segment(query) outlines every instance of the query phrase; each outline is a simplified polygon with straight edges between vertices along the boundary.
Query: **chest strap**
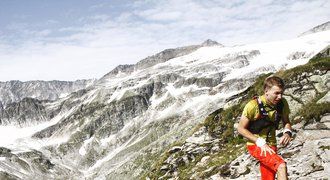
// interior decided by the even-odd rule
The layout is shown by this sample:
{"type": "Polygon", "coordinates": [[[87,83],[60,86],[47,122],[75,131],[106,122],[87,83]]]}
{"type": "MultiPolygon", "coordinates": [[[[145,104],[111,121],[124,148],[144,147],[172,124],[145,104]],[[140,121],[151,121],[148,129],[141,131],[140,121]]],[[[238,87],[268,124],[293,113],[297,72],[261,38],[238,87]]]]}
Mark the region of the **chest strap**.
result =
{"type": "Polygon", "coordinates": [[[268,128],[268,135],[269,133],[271,128],[273,127],[276,129],[278,128],[279,122],[282,118],[281,117],[282,110],[283,108],[282,101],[279,102],[275,109],[275,121],[271,121],[269,118],[268,114],[260,98],[261,97],[254,97],[253,99],[257,101],[259,112],[259,113],[256,120],[254,121],[250,121],[248,128],[249,131],[254,134],[259,134],[263,129],[268,128]]]}

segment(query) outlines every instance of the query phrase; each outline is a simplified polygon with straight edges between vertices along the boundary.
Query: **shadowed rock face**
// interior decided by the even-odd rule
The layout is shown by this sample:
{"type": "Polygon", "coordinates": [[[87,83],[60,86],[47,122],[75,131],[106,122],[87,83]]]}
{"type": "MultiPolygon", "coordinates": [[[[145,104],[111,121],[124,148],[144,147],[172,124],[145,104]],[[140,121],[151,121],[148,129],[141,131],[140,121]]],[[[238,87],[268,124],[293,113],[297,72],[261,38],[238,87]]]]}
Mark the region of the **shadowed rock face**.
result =
{"type": "MultiPolygon", "coordinates": [[[[59,102],[55,107],[53,101],[47,100],[40,100],[33,98],[26,97],[20,101],[11,103],[4,107],[0,105],[0,125],[16,125],[20,127],[30,126],[39,124],[48,121],[57,115],[61,112],[66,111],[77,105],[80,101],[75,101],[65,100],[59,102]]],[[[88,91],[85,89],[72,93],[70,97],[80,97],[88,91]]]]}
{"type": "Polygon", "coordinates": [[[97,133],[100,128],[105,128],[102,126],[107,126],[108,135],[116,133],[123,128],[125,122],[141,114],[147,109],[148,105],[148,100],[145,96],[138,95],[134,96],[131,96],[115,102],[111,102],[110,104],[103,104],[95,103],[84,106],[82,106],[69,116],[61,121],[61,122],[47,128],[35,134],[33,137],[39,138],[43,138],[52,136],[56,132],[60,132],[65,133],[66,129],[69,126],[71,130],[81,127],[82,123],[88,119],[90,121],[82,131],[84,133],[86,133],[86,137],[90,137],[97,133]]]}
{"type": "Polygon", "coordinates": [[[46,111],[44,106],[44,102],[31,98],[24,98],[23,100],[19,102],[15,102],[7,105],[7,107],[3,109],[0,109],[0,125],[14,125],[23,126],[27,124],[37,124],[46,120],[50,118],[46,111]]]}

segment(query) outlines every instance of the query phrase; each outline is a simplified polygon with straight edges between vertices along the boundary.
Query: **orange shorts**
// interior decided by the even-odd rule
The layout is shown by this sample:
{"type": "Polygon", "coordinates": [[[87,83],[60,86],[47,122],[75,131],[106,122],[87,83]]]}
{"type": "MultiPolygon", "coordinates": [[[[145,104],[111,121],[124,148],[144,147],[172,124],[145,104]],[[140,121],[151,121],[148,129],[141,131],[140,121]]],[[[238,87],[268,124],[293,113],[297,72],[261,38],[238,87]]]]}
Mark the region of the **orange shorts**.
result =
{"type": "Polygon", "coordinates": [[[285,163],[285,161],[278,155],[277,154],[277,150],[276,146],[270,146],[275,152],[275,154],[271,154],[267,153],[266,156],[261,156],[261,148],[260,148],[255,145],[248,145],[247,148],[250,154],[260,162],[261,179],[264,180],[274,180],[277,169],[280,164],[285,163]]]}

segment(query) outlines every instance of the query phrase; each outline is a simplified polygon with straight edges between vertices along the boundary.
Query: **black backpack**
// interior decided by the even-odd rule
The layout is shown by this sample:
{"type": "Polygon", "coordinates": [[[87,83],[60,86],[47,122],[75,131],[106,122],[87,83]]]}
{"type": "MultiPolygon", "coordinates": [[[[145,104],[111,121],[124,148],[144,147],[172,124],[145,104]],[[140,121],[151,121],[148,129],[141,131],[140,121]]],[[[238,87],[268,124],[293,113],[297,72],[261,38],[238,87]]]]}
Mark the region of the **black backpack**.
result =
{"type": "Polygon", "coordinates": [[[279,123],[281,121],[282,117],[283,105],[283,101],[281,100],[277,105],[275,108],[275,120],[274,122],[269,119],[268,114],[265,109],[262,102],[258,96],[253,97],[253,99],[258,103],[259,111],[260,112],[256,120],[254,121],[250,121],[247,129],[252,133],[255,134],[259,134],[263,129],[268,128],[267,139],[271,129],[271,127],[275,127],[275,129],[278,129],[279,123]]]}

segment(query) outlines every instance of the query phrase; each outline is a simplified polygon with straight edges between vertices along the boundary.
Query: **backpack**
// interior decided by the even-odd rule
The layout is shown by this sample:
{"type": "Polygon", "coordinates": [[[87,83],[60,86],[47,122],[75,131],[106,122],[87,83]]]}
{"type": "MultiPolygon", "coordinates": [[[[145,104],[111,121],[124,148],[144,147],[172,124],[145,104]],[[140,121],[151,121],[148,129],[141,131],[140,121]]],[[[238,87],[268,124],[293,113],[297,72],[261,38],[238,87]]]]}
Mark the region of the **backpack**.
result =
{"type": "Polygon", "coordinates": [[[275,129],[278,129],[279,123],[282,118],[283,106],[284,106],[283,103],[282,99],[276,106],[275,109],[275,120],[274,122],[272,121],[268,118],[268,114],[265,109],[261,100],[258,96],[254,96],[253,99],[254,100],[258,103],[259,113],[257,119],[254,121],[250,121],[247,129],[252,133],[254,134],[258,134],[264,129],[268,127],[268,131],[267,136],[267,138],[271,130],[271,127],[275,127],[275,129]]]}

